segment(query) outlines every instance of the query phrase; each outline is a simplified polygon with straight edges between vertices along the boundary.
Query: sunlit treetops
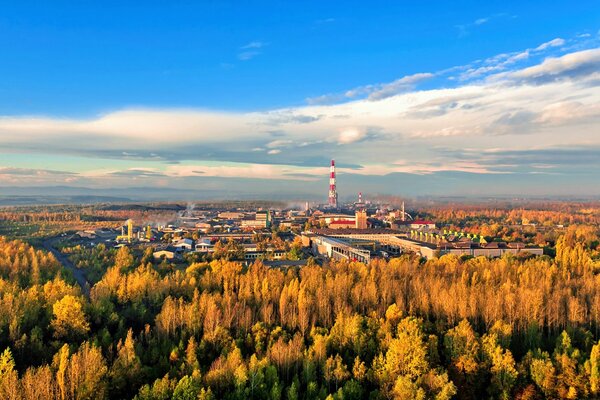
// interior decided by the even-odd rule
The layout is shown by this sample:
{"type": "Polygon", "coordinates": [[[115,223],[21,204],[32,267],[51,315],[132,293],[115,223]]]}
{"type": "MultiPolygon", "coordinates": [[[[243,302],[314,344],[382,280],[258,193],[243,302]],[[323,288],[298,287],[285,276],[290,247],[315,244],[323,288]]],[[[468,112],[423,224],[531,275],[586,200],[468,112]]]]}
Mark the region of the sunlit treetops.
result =
{"type": "Polygon", "coordinates": [[[18,241],[0,240],[0,346],[5,349],[0,358],[0,397],[10,399],[74,399],[97,398],[179,399],[198,398],[265,399],[326,398],[438,398],[594,398],[600,391],[600,354],[599,335],[600,285],[597,260],[592,255],[596,232],[575,228],[557,239],[556,259],[547,256],[462,259],[452,255],[426,261],[410,256],[366,264],[343,261],[285,270],[267,268],[259,262],[249,267],[224,259],[164,271],[145,255],[129,250],[95,249],[93,269],[103,270],[87,299],[62,271],[52,256],[18,241]]]}

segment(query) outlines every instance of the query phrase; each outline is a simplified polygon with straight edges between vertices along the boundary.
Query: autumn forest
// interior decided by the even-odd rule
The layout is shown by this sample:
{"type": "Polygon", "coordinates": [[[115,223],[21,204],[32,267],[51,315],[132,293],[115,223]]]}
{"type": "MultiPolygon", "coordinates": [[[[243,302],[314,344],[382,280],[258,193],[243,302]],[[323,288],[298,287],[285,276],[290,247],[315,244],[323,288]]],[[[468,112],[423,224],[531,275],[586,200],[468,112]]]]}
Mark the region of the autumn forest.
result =
{"type": "MultiPolygon", "coordinates": [[[[447,256],[426,260],[410,253],[389,260],[374,259],[368,264],[341,260],[320,264],[311,259],[305,267],[269,268],[259,261],[247,266],[228,257],[187,261],[183,267],[169,267],[152,259],[150,253],[122,247],[118,250],[102,246],[86,253],[72,254],[71,258],[93,278],[91,287],[84,291],[53,255],[32,242],[0,236],[0,398],[14,400],[53,399],[260,399],[283,400],[310,399],[580,399],[600,397],[600,269],[598,223],[584,216],[562,220],[571,210],[548,211],[548,226],[564,222],[566,229],[525,236],[547,247],[546,256],[508,255],[496,259],[447,256]]],[[[467,231],[491,230],[496,235],[523,235],[523,231],[507,230],[512,222],[498,219],[493,210],[430,208],[425,214],[467,231]]],[[[525,213],[516,211],[506,217],[521,221],[525,213]]],[[[538,220],[540,211],[531,211],[526,218],[538,220]]]]}

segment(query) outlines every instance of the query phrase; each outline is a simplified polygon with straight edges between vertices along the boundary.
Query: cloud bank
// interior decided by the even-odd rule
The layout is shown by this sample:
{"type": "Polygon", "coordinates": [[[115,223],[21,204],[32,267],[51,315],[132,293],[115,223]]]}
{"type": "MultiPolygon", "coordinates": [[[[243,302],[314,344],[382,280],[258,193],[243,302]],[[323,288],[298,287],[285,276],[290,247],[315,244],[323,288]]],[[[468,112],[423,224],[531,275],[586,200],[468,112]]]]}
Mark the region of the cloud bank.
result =
{"type": "MultiPolygon", "coordinates": [[[[27,168],[26,162],[0,162],[0,185],[41,182],[95,184],[126,184],[132,180],[166,183],[211,177],[297,181],[318,181],[326,179],[328,159],[336,158],[342,176],[385,177],[391,186],[399,174],[426,175],[449,173],[496,176],[503,175],[523,176],[545,174],[574,177],[585,183],[590,173],[600,173],[600,51],[596,37],[556,38],[530,49],[499,55],[442,71],[417,73],[389,82],[358,87],[339,94],[330,94],[311,99],[303,106],[255,112],[236,112],[190,109],[123,109],[86,119],[72,119],[32,116],[0,116],[0,154],[23,154],[49,160],[61,168],[27,168]],[[84,168],[69,159],[94,160],[95,168],[84,168]],[[434,88],[422,89],[420,85],[433,83],[434,88]],[[115,159],[124,167],[116,169],[112,164],[115,159]]],[[[240,48],[240,52],[258,52],[265,44],[252,42],[240,48]]]]}

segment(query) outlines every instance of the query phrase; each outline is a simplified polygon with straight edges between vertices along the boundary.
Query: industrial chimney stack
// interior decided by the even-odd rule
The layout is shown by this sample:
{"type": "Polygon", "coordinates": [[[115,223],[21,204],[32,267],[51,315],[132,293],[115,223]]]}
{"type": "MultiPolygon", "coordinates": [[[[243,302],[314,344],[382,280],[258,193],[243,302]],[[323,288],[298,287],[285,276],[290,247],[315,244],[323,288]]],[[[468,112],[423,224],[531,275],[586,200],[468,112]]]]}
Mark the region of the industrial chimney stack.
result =
{"type": "Polygon", "coordinates": [[[328,205],[333,208],[337,208],[337,195],[336,186],[335,165],[335,161],[331,160],[330,174],[329,189],[328,201],[328,205]]]}

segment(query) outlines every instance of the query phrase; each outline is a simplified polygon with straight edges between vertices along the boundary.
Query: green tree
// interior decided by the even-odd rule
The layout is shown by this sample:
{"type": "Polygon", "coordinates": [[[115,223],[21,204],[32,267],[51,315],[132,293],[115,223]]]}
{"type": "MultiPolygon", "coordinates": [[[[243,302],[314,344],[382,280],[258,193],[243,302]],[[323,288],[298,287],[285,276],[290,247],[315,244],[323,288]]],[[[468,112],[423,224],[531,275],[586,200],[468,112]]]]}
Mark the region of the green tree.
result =
{"type": "Polygon", "coordinates": [[[187,375],[180,379],[175,388],[173,392],[172,400],[196,400],[199,394],[200,390],[200,385],[198,381],[187,375]]]}

